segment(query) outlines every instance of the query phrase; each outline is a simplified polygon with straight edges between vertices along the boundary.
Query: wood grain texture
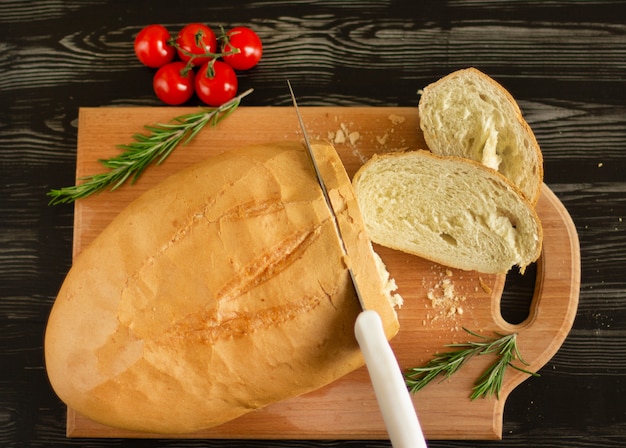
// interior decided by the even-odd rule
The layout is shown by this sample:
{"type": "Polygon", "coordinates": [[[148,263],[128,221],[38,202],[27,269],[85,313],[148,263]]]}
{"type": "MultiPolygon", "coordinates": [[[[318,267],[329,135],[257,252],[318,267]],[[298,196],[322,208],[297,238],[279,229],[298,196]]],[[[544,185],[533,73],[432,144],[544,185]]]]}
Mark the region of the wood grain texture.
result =
{"type": "MultiPolygon", "coordinates": [[[[542,377],[525,381],[509,395],[505,409],[502,442],[431,441],[432,447],[519,446],[621,447],[626,445],[626,271],[626,231],[623,221],[626,211],[626,82],[623,76],[626,60],[626,3],[622,0],[573,0],[504,2],[499,0],[247,1],[212,2],[189,0],[172,5],[164,1],[116,2],[104,0],[5,0],[0,3],[0,270],[0,443],[1,447],[96,446],[235,446],[268,447],[267,441],[188,441],[69,440],[65,439],[65,409],[48,387],[43,363],[42,336],[49,308],[72,260],[73,206],[48,207],[45,191],[74,182],[79,107],[160,106],[150,90],[152,71],[141,66],[132,56],[132,37],[147,23],[163,23],[176,30],[192,20],[227,26],[245,24],[258,30],[267,48],[260,67],[240,75],[241,88],[255,87],[255,93],[244,102],[248,106],[288,106],[284,77],[301,86],[297,91],[302,106],[416,106],[418,89],[457,68],[474,65],[504,84],[516,97],[544,152],[546,182],[572,216],[580,240],[582,265],[580,303],[572,331],[559,351],[541,371],[542,377]]],[[[387,441],[284,441],[269,444],[274,447],[389,447],[387,441]]],[[[523,318],[525,284],[512,274],[502,303],[518,321],[523,318]]]]}
{"type": "MultiPolygon", "coordinates": [[[[537,208],[544,230],[545,243],[535,276],[535,286],[527,299],[532,298],[527,318],[515,326],[506,322],[499,311],[505,277],[456,270],[392,250],[376,247],[406,302],[399,311],[401,330],[391,343],[403,370],[423,364],[446,345],[467,340],[463,327],[486,334],[518,332],[520,347],[531,370],[537,371],[554,355],[569,332],[577,309],[580,283],[580,255],[578,238],[570,216],[554,194],[546,186],[537,208]],[[448,290],[453,299],[442,299],[448,290]]],[[[185,438],[314,438],[319,439],[386,438],[386,431],[365,369],[361,369],[318,391],[278,403],[215,428],[181,436],[185,438]]],[[[175,172],[215,155],[246,145],[302,138],[292,107],[242,107],[216,127],[208,129],[135,184],[79,201],[75,208],[74,257],[78,255],[127,204],[144,191],[175,172]]],[[[375,153],[424,148],[426,144],[420,131],[417,108],[323,107],[302,107],[301,111],[311,138],[329,139],[335,146],[350,176],[375,153]]],[[[508,372],[499,399],[469,401],[473,383],[491,359],[487,358],[472,362],[450,380],[430,386],[413,397],[424,433],[430,439],[497,439],[502,437],[502,416],[506,396],[528,376],[518,371],[508,372]]],[[[168,123],[171,111],[180,116],[194,109],[136,108],[85,108],[80,110],[76,181],[102,170],[98,161],[115,155],[120,139],[141,131],[145,123],[168,123]]],[[[69,409],[67,435],[74,437],[157,437],[97,425],[69,409]]]]}

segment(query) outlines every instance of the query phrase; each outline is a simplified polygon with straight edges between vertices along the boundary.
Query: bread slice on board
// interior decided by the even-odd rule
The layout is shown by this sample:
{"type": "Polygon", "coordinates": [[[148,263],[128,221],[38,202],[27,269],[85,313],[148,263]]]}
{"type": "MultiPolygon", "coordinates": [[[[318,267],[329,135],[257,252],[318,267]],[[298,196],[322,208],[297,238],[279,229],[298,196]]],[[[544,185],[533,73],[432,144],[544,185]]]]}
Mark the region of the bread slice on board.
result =
{"type": "Polygon", "coordinates": [[[488,273],[505,273],[516,264],[523,269],[540,256],[543,229],[533,207],[506,178],[489,168],[464,158],[436,156],[427,151],[420,150],[401,153],[392,153],[373,157],[360,168],[352,180],[367,230],[373,242],[419,256],[451,267],[488,273]]]}
{"type": "Polygon", "coordinates": [[[515,184],[533,205],[538,201],[543,180],[543,160],[541,151],[533,132],[523,117],[517,102],[504,87],[485,74],[474,68],[470,68],[456,71],[425,87],[419,102],[420,126],[429,149],[436,154],[469,158],[497,170],[515,184]]]}
{"type": "Polygon", "coordinates": [[[190,432],[214,426],[268,404],[320,388],[364,364],[354,336],[354,321],[360,309],[345,265],[351,263],[366,304],[380,313],[388,339],[397,333],[399,326],[393,304],[395,287],[367,238],[351,183],[333,146],[316,142],[314,150],[334,204],[351,258],[345,259],[326,204],[303,145],[296,141],[235,149],[179,172],[137,198],[77,257],[62,286],[49,317],[45,338],[45,358],[49,379],[58,396],[74,410],[102,424],[131,430],[165,434],[190,432]]]}

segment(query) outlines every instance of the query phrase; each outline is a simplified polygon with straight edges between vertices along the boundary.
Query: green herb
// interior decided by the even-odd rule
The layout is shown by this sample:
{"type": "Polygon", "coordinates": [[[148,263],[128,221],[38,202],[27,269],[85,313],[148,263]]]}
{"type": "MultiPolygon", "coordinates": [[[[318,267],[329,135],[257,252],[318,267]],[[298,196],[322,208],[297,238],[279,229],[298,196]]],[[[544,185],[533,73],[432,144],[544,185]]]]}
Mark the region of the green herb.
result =
{"type": "Polygon", "coordinates": [[[444,379],[448,378],[456,372],[475,355],[484,355],[493,354],[497,356],[496,361],[476,380],[470,399],[485,398],[495,395],[498,399],[503,381],[505,370],[510,367],[533,376],[540,376],[536,373],[531,372],[513,364],[516,359],[523,364],[529,366],[522,357],[517,346],[517,333],[506,335],[499,334],[496,338],[482,336],[464,328],[464,330],[481,340],[464,343],[445,345],[455,350],[438,354],[425,365],[421,367],[411,368],[405,375],[405,380],[409,390],[413,393],[417,392],[438,376],[443,375],[444,379]]]}
{"type": "Polygon", "coordinates": [[[73,202],[78,199],[87,197],[108,188],[112,191],[118,188],[130,179],[133,184],[148,166],[154,162],[161,164],[179,144],[186,145],[209,122],[213,127],[232,113],[238,106],[242,98],[251,93],[252,88],[216,108],[200,108],[200,111],[176,117],[166,124],[157,124],[144,127],[149,131],[149,135],[136,134],[132,137],[135,141],[127,145],[118,145],[124,152],[113,158],[100,160],[101,164],[110,171],[81,178],[83,182],[78,185],[51,190],[47,194],[51,199],[49,205],[73,202]]]}

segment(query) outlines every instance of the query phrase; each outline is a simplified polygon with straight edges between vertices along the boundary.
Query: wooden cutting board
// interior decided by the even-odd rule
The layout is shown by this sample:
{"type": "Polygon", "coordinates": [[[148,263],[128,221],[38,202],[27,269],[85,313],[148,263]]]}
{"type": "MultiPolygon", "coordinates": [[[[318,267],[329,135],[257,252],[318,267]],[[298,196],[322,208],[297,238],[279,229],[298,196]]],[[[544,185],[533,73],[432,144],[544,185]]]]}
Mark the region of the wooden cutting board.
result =
{"type": "MultiPolygon", "coordinates": [[[[402,369],[422,365],[447,344],[473,339],[461,327],[489,336],[499,333],[518,332],[518,344],[530,370],[537,371],[556,353],[570,330],[577,310],[580,281],[580,254],[576,230],[567,211],[546,185],[536,209],[543,223],[545,237],[543,252],[536,268],[536,284],[527,319],[516,325],[506,322],[500,314],[500,298],[505,285],[505,276],[487,275],[450,269],[419,258],[377,246],[406,303],[399,311],[401,330],[391,343],[402,369]],[[451,292],[448,299],[441,299],[445,291],[451,292]]],[[[216,428],[176,437],[192,438],[359,439],[386,439],[387,435],[366,370],[362,368],[313,393],[274,404],[216,428]]],[[[159,181],[189,165],[225,151],[248,144],[302,139],[295,113],[292,107],[242,107],[216,127],[206,128],[188,145],[177,148],[164,164],[148,169],[136,184],[78,201],[75,207],[74,257],[116,216],[126,204],[159,181]]],[[[512,369],[506,373],[500,398],[469,400],[472,384],[493,359],[488,356],[473,360],[448,380],[432,383],[412,397],[426,437],[432,439],[498,439],[502,437],[503,408],[508,394],[529,376],[512,369]]],[[[374,153],[426,148],[420,131],[417,108],[327,107],[302,107],[301,111],[311,138],[325,138],[334,143],[350,176],[374,153]]],[[[84,108],[80,110],[77,161],[77,178],[103,171],[97,160],[118,154],[117,144],[130,143],[132,134],[143,132],[143,125],[168,122],[174,117],[196,109],[164,107],[160,108],[84,108]]],[[[68,409],[67,433],[71,437],[165,437],[129,432],[99,425],[68,409]]]]}

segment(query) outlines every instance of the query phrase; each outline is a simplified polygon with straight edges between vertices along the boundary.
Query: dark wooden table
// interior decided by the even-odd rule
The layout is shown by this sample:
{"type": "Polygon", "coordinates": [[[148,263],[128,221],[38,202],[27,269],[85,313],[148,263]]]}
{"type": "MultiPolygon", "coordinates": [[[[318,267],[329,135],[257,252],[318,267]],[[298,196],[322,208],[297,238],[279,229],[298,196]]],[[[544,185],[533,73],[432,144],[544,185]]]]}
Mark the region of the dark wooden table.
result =
{"type": "Polygon", "coordinates": [[[489,446],[586,447],[626,447],[626,154],[626,2],[622,1],[364,1],[178,1],[0,1],[0,8],[0,446],[122,446],[377,447],[390,446],[387,441],[212,441],[70,440],[65,438],[65,408],[48,385],[43,359],[43,334],[50,307],[71,263],[73,206],[48,206],[46,191],[74,183],[78,108],[85,106],[161,106],[150,89],[152,72],[135,61],[132,41],[144,24],[162,23],[176,30],[188,22],[199,21],[214,26],[248,25],[258,31],[266,47],[262,64],[240,77],[240,89],[255,88],[245,105],[289,105],[284,78],[297,82],[300,105],[353,106],[416,106],[418,89],[455,69],[476,66],[504,84],[517,99],[542,148],[545,160],[545,181],[570,212],[581,240],[582,281],[578,314],[569,337],[553,359],[541,371],[541,377],[528,379],[509,396],[505,410],[502,442],[431,441],[433,447],[489,446]]]}

